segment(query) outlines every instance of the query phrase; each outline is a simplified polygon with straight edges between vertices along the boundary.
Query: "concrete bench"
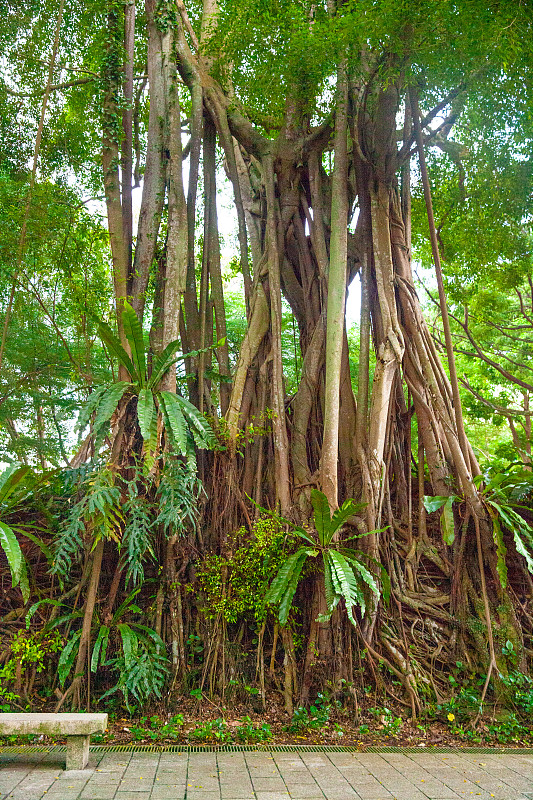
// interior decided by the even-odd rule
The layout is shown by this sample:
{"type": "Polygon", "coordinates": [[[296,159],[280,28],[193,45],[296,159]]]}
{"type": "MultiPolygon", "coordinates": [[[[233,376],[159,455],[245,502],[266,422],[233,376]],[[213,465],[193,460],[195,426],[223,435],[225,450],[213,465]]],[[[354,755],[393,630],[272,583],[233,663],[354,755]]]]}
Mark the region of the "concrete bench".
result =
{"type": "Polygon", "coordinates": [[[108,714],[102,713],[0,713],[0,735],[16,735],[39,734],[66,737],[67,743],[66,770],[84,769],[88,763],[90,735],[97,732],[103,732],[107,729],[108,714]]]}

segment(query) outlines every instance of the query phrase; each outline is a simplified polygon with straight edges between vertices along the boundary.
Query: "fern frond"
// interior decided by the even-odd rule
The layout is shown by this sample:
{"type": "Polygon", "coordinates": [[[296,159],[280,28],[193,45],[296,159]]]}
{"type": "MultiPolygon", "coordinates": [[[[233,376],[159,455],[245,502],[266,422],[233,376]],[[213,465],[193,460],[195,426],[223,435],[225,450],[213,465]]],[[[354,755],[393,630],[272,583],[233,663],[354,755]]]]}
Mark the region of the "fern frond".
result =
{"type": "Polygon", "coordinates": [[[151,389],[144,387],[139,392],[137,404],[137,415],[142,437],[149,450],[150,444],[153,419],[156,414],[154,399],[151,389]]]}
{"type": "Polygon", "coordinates": [[[127,301],[124,301],[122,315],[122,322],[125,334],[130,345],[132,355],[132,359],[136,369],[137,377],[137,381],[140,387],[144,386],[146,378],[146,355],[142,327],[135,311],[127,301]]]}
{"type": "MultiPolygon", "coordinates": [[[[357,556],[351,551],[343,549],[341,552],[344,557],[351,565],[354,570],[360,575],[362,579],[378,597],[380,593],[379,588],[373,576],[357,556]]],[[[381,564],[379,564],[380,568],[381,564]]]]}
{"type": "Polygon", "coordinates": [[[308,550],[300,551],[297,552],[297,556],[290,578],[287,583],[285,591],[280,601],[279,606],[278,617],[281,624],[284,625],[287,623],[289,613],[292,605],[292,601],[296,591],[301,572],[308,555],[308,550]]]}
{"type": "Polygon", "coordinates": [[[305,561],[306,554],[306,548],[300,548],[297,552],[288,557],[277,573],[270,586],[265,597],[265,604],[278,604],[287,590],[293,574],[299,562],[302,558],[302,553],[305,561]]]}
{"type": "Polygon", "coordinates": [[[3,471],[0,477],[0,502],[4,503],[15,490],[19,486],[23,483],[24,479],[31,469],[27,466],[17,467],[16,465],[12,465],[3,471]]]}
{"type": "Polygon", "coordinates": [[[144,575],[144,562],[147,557],[155,558],[153,545],[152,522],[150,504],[142,497],[136,496],[129,499],[124,506],[124,514],[126,521],[122,537],[122,549],[125,553],[127,567],[126,576],[126,584],[132,581],[134,585],[142,582],[144,575]]]}
{"type": "Polygon", "coordinates": [[[164,414],[165,422],[165,426],[170,434],[175,444],[178,451],[181,455],[186,455],[187,449],[187,425],[178,401],[176,395],[168,391],[162,391],[159,395],[164,414]]]}
{"type": "Polygon", "coordinates": [[[320,544],[325,547],[331,540],[331,517],[329,503],[324,493],[314,488],[311,492],[311,501],[314,511],[314,522],[318,535],[320,544]]]}
{"type": "Polygon", "coordinates": [[[123,347],[120,341],[115,335],[108,324],[92,315],[97,324],[99,336],[110,352],[118,359],[119,363],[126,368],[132,380],[138,382],[138,377],[136,373],[135,367],[131,359],[123,347]]]}
{"type": "Polygon", "coordinates": [[[131,387],[131,383],[123,381],[113,384],[103,393],[97,405],[94,423],[94,430],[97,431],[106,423],[110,420],[120,401],[127,389],[131,387]]]}
{"type": "Polygon", "coordinates": [[[331,519],[331,526],[332,535],[338,531],[347,521],[351,517],[357,514],[365,508],[367,504],[365,503],[357,503],[350,498],[343,503],[341,507],[335,510],[331,519]]]}
{"type": "Polygon", "coordinates": [[[150,378],[147,384],[149,388],[156,390],[161,380],[175,360],[176,360],[175,355],[180,346],[179,340],[176,340],[167,345],[167,346],[159,355],[155,357],[152,363],[152,370],[150,378]]]}
{"type": "Polygon", "coordinates": [[[353,615],[353,609],[356,605],[360,606],[363,614],[365,606],[364,596],[358,585],[352,568],[346,559],[338,551],[331,549],[329,554],[340,585],[348,616],[353,625],[357,625],[356,621],[353,615]]]}
{"type": "Polygon", "coordinates": [[[183,413],[193,428],[195,428],[202,439],[203,445],[197,445],[203,449],[215,449],[218,443],[212,428],[202,413],[192,404],[187,400],[179,395],[175,395],[177,401],[181,407],[183,413]]]}
{"type": "Polygon", "coordinates": [[[78,419],[75,426],[75,431],[82,435],[84,430],[90,423],[92,415],[99,403],[102,397],[109,387],[105,384],[95,388],[89,396],[86,402],[82,404],[78,415],[78,419]]]}
{"type": "Polygon", "coordinates": [[[202,486],[195,472],[191,470],[179,460],[168,457],[162,473],[157,495],[157,507],[159,512],[154,524],[156,526],[162,525],[166,533],[185,533],[187,527],[195,524],[198,513],[198,499],[202,491],[202,486]]]}

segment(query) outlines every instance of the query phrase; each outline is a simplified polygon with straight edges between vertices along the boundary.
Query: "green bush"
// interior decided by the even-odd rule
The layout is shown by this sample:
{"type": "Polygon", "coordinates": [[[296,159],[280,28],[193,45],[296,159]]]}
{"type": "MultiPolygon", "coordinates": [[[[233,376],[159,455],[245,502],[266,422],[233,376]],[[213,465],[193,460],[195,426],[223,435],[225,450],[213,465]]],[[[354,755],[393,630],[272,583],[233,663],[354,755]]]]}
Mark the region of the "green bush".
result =
{"type": "Polygon", "coordinates": [[[238,726],[235,731],[236,738],[240,741],[246,743],[263,742],[268,741],[274,737],[269,724],[263,722],[262,724],[255,725],[249,716],[244,716],[242,719],[242,725],[238,726]]]}
{"type": "Polygon", "coordinates": [[[223,743],[231,740],[231,733],[229,728],[225,721],[221,718],[208,721],[198,726],[188,733],[190,741],[205,742],[214,742],[223,743]]]}
{"type": "Polygon", "coordinates": [[[244,527],[238,530],[229,540],[227,546],[231,554],[227,556],[208,554],[197,567],[195,584],[188,588],[197,594],[199,606],[207,619],[215,619],[220,613],[227,623],[234,623],[246,616],[260,622],[264,617],[266,612],[263,606],[265,595],[269,584],[290,551],[293,540],[287,538],[279,522],[269,516],[255,521],[251,534],[244,527]]]}

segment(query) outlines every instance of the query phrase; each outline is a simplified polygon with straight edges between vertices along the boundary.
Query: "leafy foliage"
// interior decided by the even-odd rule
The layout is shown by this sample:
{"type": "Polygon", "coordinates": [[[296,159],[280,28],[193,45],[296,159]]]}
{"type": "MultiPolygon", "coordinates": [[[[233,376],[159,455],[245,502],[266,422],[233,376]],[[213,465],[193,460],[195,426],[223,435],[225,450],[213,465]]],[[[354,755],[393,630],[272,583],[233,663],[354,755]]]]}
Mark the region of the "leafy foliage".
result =
{"type": "Polygon", "coordinates": [[[441,530],[443,541],[448,545],[452,545],[455,538],[455,529],[453,513],[453,503],[461,498],[454,495],[448,496],[425,496],[423,500],[424,506],[427,512],[430,513],[437,511],[440,507],[442,510],[440,521],[441,530]]]}
{"type": "Polygon", "coordinates": [[[111,470],[104,468],[90,473],[83,479],[79,490],[81,497],[70,509],[61,525],[56,539],[52,571],[62,577],[67,576],[73,563],[78,560],[84,550],[86,537],[90,546],[94,546],[100,538],[111,539],[120,544],[124,519],[120,502],[121,498],[119,489],[115,484],[115,476],[111,470]]]}
{"type": "Polygon", "coordinates": [[[196,473],[180,460],[172,457],[166,457],[156,495],[157,507],[157,515],[155,519],[155,525],[161,525],[166,534],[175,533],[183,533],[188,525],[194,525],[198,514],[198,501],[203,489],[196,473]]]}
{"type": "Polygon", "coordinates": [[[533,474],[520,466],[515,469],[511,468],[504,472],[497,472],[489,477],[483,492],[483,499],[491,515],[493,524],[493,535],[497,553],[497,569],[503,587],[507,587],[507,565],[506,561],[507,551],[503,538],[502,526],[512,535],[516,550],[525,560],[529,572],[533,574],[533,528],[527,519],[528,509],[525,503],[531,496],[533,492],[533,474]]]}
{"type": "Polygon", "coordinates": [[[99,334],[103,342],[129,374],[132,382],[122,381],[96,388],[79,416],[77,427],[81,434],[92,419],[92,428],[95,439],[94,450],[97,455],[108,432],[111,418],[124,395],[137,397],[137,417],[144,444],[146,472],[150,470],[154,462],[154,454],[157,447],[157,413],[160,408],[169,439],[177,453],[187,457],[191,463],[195,463],[194,445],[200,448],[214,448],[217,443],[213,430],[203,415],[186,399],[169,391],[158,391],[161,380],[176,361],[198,353],[175,356],[179,348],[179,341],[172,342],[154,359],[151,375],[147,374],[147,361],[142,329],[136,314],[132,307],[125,301],[122,313],[122,322],[132,355],[130,357],[107,323],[97,320],[99,334]]]}
{"type": "MultiPolygon", "coordinates": [[[[307,543],[290,556],[280,568],[265,597],[265,604],[278,605],[278,618],[283,625],[287,623],[293,599],[305,564],[308,558],[322,557],[328,613],[319,617],[321,622],[330,618],[339,601],[343,598],[349,619],[355,625],[354,608],[359,607],[363,615],[366,607],[365,593],[369,590],[379,597],[380,591],[375,579],[362,560],[369,557],[360,551],[347,548],[344,543],[334,539],[349,518],[363,509],[365,504],[358,504],[351,500],[347,500],[331,515],[329,506],[326,496],[318,490],[312,489],[311,496],[314,512],[315,532],[309,531],[299,527],[293,527],[293,534],[307,543]]],[[[388,575],[383,582],[385,594],[388,594],[388,575]]],[[[386,575],[384,568],[378,564],[381,570],[382,577],[386,575]]],[[[351,541],[362,535],[350,536],[351,541]]]]}
{"type": "Polygon", "coordinates": [[[216,618],[219,614],[230,624],[249,616],[256,622],[263,620],[266,612],[263,600],[269,584],[276,572],[284,562],[293,545],[294,540],[292,536],[288,538],[276,518],[268,516],[257,520],[254,524],[251,535],[243,528],[237,531],[228,542],[231,555],[208,554],[197,567],[195,585],[190,588],[197,592],[200,607],[207,618],[216,618]]]}
{"type": "Polygon", "coordinates": [[[141,705],[154,695],[159,699],[162,695],[163,689],[169,673],[168,660],[165,654],[164,643],[155,631],[143,625],[135,623],[119,623],[117,626],[122,644],[122,654],[110,659],[105,664],[118,672],[119,678],[117,684],[102,695],[101,700],[117,692],[121,692],[126,706],[131,713],[132,707],[131,698],[141,705]]]}
{"type": "MultiPolygon", "coordinates": [[[[12,587],[20,586],[24,602],[28,600],[30,595],[26,562],[15,533],[20,527],[11,526],[0,520],[0,544],[7,559],[12,579],[12,587]]],[[[0,509],[3,514],[9,509],[9,498],[23,483],[30,468],[13,466],[7,468],[0,476],[0,509]]]]}

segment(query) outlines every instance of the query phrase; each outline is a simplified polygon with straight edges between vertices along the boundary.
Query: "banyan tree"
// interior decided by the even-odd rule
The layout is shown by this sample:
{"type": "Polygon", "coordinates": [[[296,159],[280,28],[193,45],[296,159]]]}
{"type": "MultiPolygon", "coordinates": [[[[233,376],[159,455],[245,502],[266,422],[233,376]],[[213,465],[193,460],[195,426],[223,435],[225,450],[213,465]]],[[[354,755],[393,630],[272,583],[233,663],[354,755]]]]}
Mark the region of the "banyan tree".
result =
{"type": "MultiPolygon", "coordinates": [[[[531,652],[532,619],[523,600],[532,587],[525,561],[485,503],[480,468],[463,423],[426,157],[437,149],[459,163],[462,145],[453,138],[462,117],[490,102],[494,84],[518,81],[525,56],[518,44],[530,21],[520,3],[428,2],[219,0],[146,0],[145,5],[115,1],[90,4],[83,12],[62,2],[60,11],[72,24],[78,14],[95,13],[102,30],[90,58],[100,58],[99,76],[87,85],[67,89],[80,103],[78,91],[102,114],[101,164],[113,267],[118,335],[127,354],[132,354],[122,312],[131,306],[149,337],[151,362],[176,339],[186,357],[187,399],[209,419],[222,446],[197,455],[204,490],[199,521],[202,548],[225,555],[232,549],[231,533],[243,526],[250,531],[264,507],[297,525],[312,526],[311,490],[323,491],[332,512],[350,497],[360,504],[340,536],[362,535],[358,545],[378,583],[382,563],[391,581],[390,601],[371,599],[354,627],[340,608],[327,620],[323,577],[319,571],[306,575],[295,598],[306,645],[295,663],[291,628],[271,621],[261,628],[259,648],[284,649],[286,707],[331,676],[352,681],[363,650],[378,681],[379,662],[403,684],[404,699],[417,715],[422,684],[439,693],[442,670],[458,657],[489,676],[501,669],[501,641],[512,641],[524,667],[531,652]],[[239,263],[246,308],[246,330],[234,365],[228,350],[219,228],[221,182],[230,185],[236,212],[239,263]],[[413,244],[430,241],[439,294],[444,346],[439,346],[430,331],[413,277],[413,244]],[[295,322],[299,368],[296,388],[288,392],[282,355],[282,315],[290,310],[295,322]],[[345,317],[348,287],[361,295],[358,351],[350,353],[345,317]],[[142,183],[142,200],[136,228],[132,208],[132,187],[142,183]],[[514,565],[506,581],[501,566],[505,545],[514,565]],[[426,216],[412,226],[412,195],[426,216]],[[357,363],[356,374],[350,373],[350,354],[357,363]]],[[[174,634],[187,596],[174,597],[191,555],[176,536],[165,546],[167,579],[158,601],[169,613],[174,634]]],[[[113,468],[127,472],[142,443],[128,397],[114,419],[113,468]]],[[[152,475],[165,448],[165,428],[160,418],[152,475]]],[[[162,381],[165,392],[177,392],[174,365],[162,381]]],[[[108,585],[102,572],[100,592],[108,585]]]]}

